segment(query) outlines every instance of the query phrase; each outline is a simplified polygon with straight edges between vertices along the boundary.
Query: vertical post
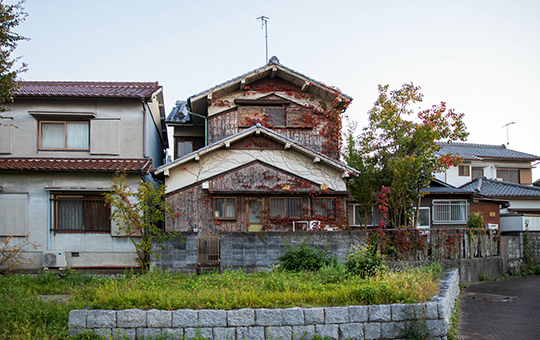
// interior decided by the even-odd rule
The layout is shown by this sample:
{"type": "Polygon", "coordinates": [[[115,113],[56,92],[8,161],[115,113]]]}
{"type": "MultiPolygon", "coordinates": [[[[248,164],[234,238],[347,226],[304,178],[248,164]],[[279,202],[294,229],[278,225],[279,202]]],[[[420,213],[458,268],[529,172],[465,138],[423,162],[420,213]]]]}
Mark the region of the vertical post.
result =
{"type": "Polygon", "coordinates": [[[265,34],[266,52],[266,63],[268,63],[268,45],[267,28],[267,24],[269,17],[263,16],[261,16],[256,19],[258,20],[260,19],[262,23],[262,28],[263,26],[265,30],[265,34]]]}

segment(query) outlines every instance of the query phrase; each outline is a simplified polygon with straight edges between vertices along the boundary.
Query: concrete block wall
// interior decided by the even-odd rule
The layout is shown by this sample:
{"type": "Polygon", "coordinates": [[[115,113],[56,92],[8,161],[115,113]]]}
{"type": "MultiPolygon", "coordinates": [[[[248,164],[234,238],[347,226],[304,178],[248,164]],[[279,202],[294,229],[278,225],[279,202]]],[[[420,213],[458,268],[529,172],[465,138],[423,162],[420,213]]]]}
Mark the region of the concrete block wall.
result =
{"type": "Polygon", "coordinates": [[[450,319],[455,301],[459,294],[459,275],[456,269],[446,273],[438,295],[427,303],[309,308],[218,310],[176,310],[172,311],[131,309],[127,310],[71,310],[69,318],[69,334],[73,335],[90,330],[98,334],[109,336],[115,339],[122,339],[126,334],[128,339],[147,339],[162,335],[168,334],[177,339],[191,339],[198,336],[212,340],[241,340],[256,339],[261,340],[272,339],[287,340],[300,339],[305,335],[304,339],[312,339],[315,334],[335,340],[398,339],[402,329],[406,328],[413,317],[424,317],[431,332],[431,339],[446,340],[446,335],[450,326],[450,319]]]}

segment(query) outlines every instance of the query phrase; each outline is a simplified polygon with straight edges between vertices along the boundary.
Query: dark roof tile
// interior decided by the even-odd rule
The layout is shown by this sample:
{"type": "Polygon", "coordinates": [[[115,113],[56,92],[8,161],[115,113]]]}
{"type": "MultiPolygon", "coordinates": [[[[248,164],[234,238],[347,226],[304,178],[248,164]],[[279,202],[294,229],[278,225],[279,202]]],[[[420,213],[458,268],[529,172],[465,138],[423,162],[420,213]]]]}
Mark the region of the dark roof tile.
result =
{"type": "Polygon", "coordinates": [[[480,178],[477,178],[466,184],[460,187],[461,189],[474,190],[483,195],[494,197],[540,197],[540,187],[529,185],[520,184],[496,180],[486,178],[485,176],[480,178]]]}
{"type": "Polygon", "coordinates": [[[124,98],[141,98],[139,97],[149,98],[157,91],[162,88],[157,82],[91,82],[69,81],[19,81],[19,87],[15,93],[15,97],[33,97],[37,96],[54,97],[95,97],[124,98]]]}
{"type": "Polygon", "coordinates": [[[461,158],[469,160],[482,160],[485,158],[509,159],[524,160],[540,160],[540,156],[530,154],[518,151],[507,149],[505,145],[471,144],[473,143],[453,143],[449,144],[445,143],[437,143],[443,148],[437,153],[441,155],[450,154],[458,154],[461,158]]]}
{"type": "Polygon", "coordinates": [[[120,171],[148,173],[152,166],[152,159],[121,159],[99,158],[0,158],[0,171],[70,171],[93,172],[113,172],[120,171]]]}

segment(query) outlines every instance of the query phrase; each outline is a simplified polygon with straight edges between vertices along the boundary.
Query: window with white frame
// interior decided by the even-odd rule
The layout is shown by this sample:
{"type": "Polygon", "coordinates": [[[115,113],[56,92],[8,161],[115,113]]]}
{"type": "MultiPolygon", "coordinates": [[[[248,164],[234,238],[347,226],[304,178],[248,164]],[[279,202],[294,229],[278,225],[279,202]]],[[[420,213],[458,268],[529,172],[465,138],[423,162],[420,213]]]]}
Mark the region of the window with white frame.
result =
{"type": "MultiPolygon", "coordinates": [[[[350,204],[349,207],[349,224],[354,227],[361,227],[365,225],[364,220],[365,222],[365,215],[361,205],[359,204],[350,204]]],[[[370,212],[367,217],[367,221],[367,226],[373,226],[373,219],[374,215],[373,210],[373,206],[370,212]]]]}
{"type": "Polygon", "coordinates": [[[236,219],[236,198],[232,197],[227,198],[214,198],[214,217],[217,219],[236,219]]]}
{"type": "Polygon", "coordinates": [[[468,204],[467,200],[433,200],[432,205],[433,223],[444,224],[442,223],[451,224],[463,224],[467,223],[467,218],[468,204]]]}
{"type": "Polygon", "coordinates": [[[295,217],[299,218],[303,216],[301,206],[302,202],[302,198],[271,198],[270,203],[270,217],[295,217]]]}
{"type": "Polygon", "coordinates": [[[430,208],[428,207],[419,207],[419,212],[417,224],[417,228],[429,228],[430,226],[430,208]]]}
{"type": "Polygon", "coordinates": [[[105,201],[103,194],[97,193],[83,193],[79,194],[55,194],[53,200],[54,218],[53,229],[55,232],[94,233],[110,233],[111,229],[110,214],[110,207],[105,201]]]}
{"type": "Polygon", "coordinates": [[[89,150],[89,121],[39,121],[39,149],[44,150],[89,150]]]}

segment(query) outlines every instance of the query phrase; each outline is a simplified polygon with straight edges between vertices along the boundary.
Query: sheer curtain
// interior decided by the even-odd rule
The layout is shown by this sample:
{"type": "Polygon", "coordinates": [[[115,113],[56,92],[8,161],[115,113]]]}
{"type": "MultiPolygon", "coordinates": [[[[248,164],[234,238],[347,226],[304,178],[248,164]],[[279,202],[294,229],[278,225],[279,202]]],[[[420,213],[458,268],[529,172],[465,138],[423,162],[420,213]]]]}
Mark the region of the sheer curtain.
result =
{"type": "Polygon", "coordinates": [[[64,148],[64,123],[41,123],[41,147],[44,148],[60,148],[60,149],[64,148]]]}
{"type": "Polygon", "coordinates": [[[89,123],[66,123],[66,136],[67,134],[66,143],[66,148],[71,149],[89,149],[89,123]]]}

